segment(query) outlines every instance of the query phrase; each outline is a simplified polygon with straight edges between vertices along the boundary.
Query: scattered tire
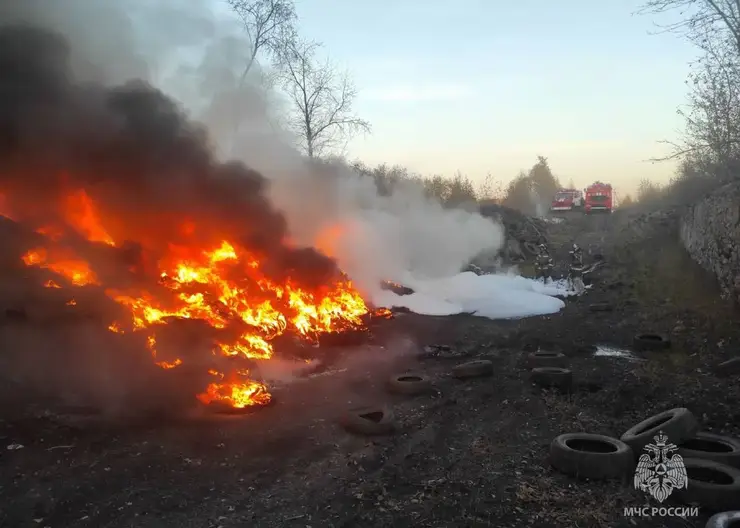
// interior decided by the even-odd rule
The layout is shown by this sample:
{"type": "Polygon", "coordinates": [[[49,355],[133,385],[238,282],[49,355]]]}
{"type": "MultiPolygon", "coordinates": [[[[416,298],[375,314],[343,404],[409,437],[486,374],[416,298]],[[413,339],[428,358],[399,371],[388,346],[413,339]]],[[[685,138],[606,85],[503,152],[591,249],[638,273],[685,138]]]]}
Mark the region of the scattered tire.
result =
{"type": "Polygon", "coordinates": [[[463,379],[486,376],[492,375],[494,370],[492,361],[487,360],[475,360],[454,366],[452,370],[452,375],[456,378],[463,379]]]}
{"type": "Polygon", "coordinates": [[[563,353],[548,351],[537,351],[529,354],[527,360],[528,368],[545,367],[566,367],[568,364],[568,359],[563,353]]]}
{"type": "Polygon", "coordinates": [[[528,253],[533,256],[538,254],[538,249],[536,244],[530,241],[525,241],[522,245],[522,246],[526,251],[528,253]]]}
{"type": "Polygon", "coordinates": [[[684,458],[708,460],[734,467],[740,469],[740,440],[731,437],[705,432],[698,432],[694,437],[687,440],[679,446],[679,454],[684,458]]]}
{"type": "Polygon", "coordinates": [[[415,395],[427,392],[432,388],[431,380],[427,377],[419,374],[409,373],[392,376],[388,382],[388,390],[396,394],[415,395]]]}
{"type": "Polygon", "coordinates": [[[555,437],[550,446],[550,462],[552,466],[563,473],[579,478],[598,479],[622,478],[634,470],[634,455],[631,448],[623,442],[617,439],[602,435],[583,433],[568,433],[555,437]]]}
{"type": "Polygon", "coordinates": [[[712,511],[718,512],[740,509],[740,470],[713,461],[687,458],[683,460],[688,476],[688,486],[682,489],[675,489],[676,497],[685,504],[697,504],[712,511]]]}
{"type": "Polygon", "coordinates": [[[609,312],[613,311],[613,307],[610,303],[603,302],[599,303],[592,303],[589,307],[589,311],[598,313],[599,312],[609,312]]]}
{"type": "Polygon", "coordinates": [[[642,454],[643,448],[654,440],[655,436],[661,431],[665,434],[670,442],[679,445],[695,436],[699,428],[698,422],[692,413],[687,408],[674,408],[652,416],[630,428],[622,435],[621,440],[631,447],[636,456],[642,454]]]}
{"type": "Polygon", "coordinates": [[[382,406],[376,407],[365,407],[349,410],[341,417],[340,422],[345,429],[350,432],[367,436],[388,434],[394,431],[395,427],[395,418],[394,414],[390,408],[382,406]]]}
{"type": "Polygon", "coordinates": [[[568,390],[572,388],[573,384],[573,374],[570,369],[555,367],[538,367],[531,370],[531,381],[540,387],[547,388],[556,388],[562,390],[568,390]]]}
{"type": "Polygon", "coordinates": [[[634,337],[633,341],[634,349],[644,351],[651,350],[664,350],[670,348],[671,344],[670,340],[664,336],[657,334],[649,334],[639,334],[634,337]]]}
{"type": "Polygon", "coordinates": [[[720,513],[714,515],[710,518],[704,528],[730,528],[740,526],[740,511],[728,511],[720,513]]]}
{"type": "Polygon", "coordinates": [[[202,406],[206,411],[212,414],[220,415],[241,416],[259,412],[275,405],[277,401],[276,394],[271,393],[268,400],[261,404],[254,405],[250,405],[243,407],[235,407],[223,401],[215,400],[202,406]]]}
{"type": "Polygon", "coordinates": [[[429,345],[424,347],[422,352],[417,355],[418,359],[462,359],[472,355],[472,351],[469,349],[453,348],[447,345],[429,345]]]}
{"type": "Polygon", "coordinates": [[[594,354],[598,351],[598,347],[595,345],[576,345],[573,349],[574,354],[579,355],[589,355],[589,356],[594,354]]]}
{"type": "Polygon", "coordinates": [[[729,360],[720,363],[715,367],[715,371],[717,375],[723,376],[727,376],[740,375],[740,357],[736,357],[729,360]]]}

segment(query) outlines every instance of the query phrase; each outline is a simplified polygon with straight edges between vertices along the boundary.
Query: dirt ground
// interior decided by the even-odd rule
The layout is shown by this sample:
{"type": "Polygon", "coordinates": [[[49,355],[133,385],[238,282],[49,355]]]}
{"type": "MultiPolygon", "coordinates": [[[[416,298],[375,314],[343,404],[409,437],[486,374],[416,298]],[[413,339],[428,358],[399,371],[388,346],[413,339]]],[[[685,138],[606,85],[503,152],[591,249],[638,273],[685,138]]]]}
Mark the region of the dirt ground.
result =
{"type": "Polygon", "coordinates": [[[623,507],[646,505],[646,494],[633,490],[629,482],[581,482],[556,472],[548,463],[548,445],[560,433],[579,431],[618,436],[643,418],[672,407],[685,406],[692,410],[706,430],[740,437],[740,387],[736,380],[716,377],[712,366],[737,354],[740,334],[736,311],[720,300],[714,283],[691,262],[677,243],[671,220],[656,219],[638,229],[628,217],[616,213],[610,217],[572,218],[552,228],[551,243],[560,259],[574,240],[603,254],[607,263],[584,298],[569,300],[561,313],[515,321],[492,321],[471,316],[436,318],[405,314],[383,324],[374,343],[348,351],[326,372],[276,390],[276,404],[245,416],[204,417],[136,426],[72,424],[39,409],[5,412],[0,424],[2,445],[22,444],[21,449],[1,449],[0,463],[0,526],[15,527],[306,527],[448,527],[452,526],[539,527],[701,527],[708,518],[624,518],[623,507]],[[578,383],[577,391],[566,395],[533,387],[522,361],[530,350],[559,350],[568,356],[578,383]],[[337,417],[348,407],[361,404],[391,404],[399,427],[395,434],[370,438],[350,435],[337,425],[337,417]],[[673,339],[671,350],[638,354],[638,360],[594,356],[595,345],[629,350],[636,333],[665,333],[673,339]],[[434,379],[435,392],[415,397],[390,395],[384,388],[389,375],[409,370],[423,373],[434,379]],[[493,377],[462,381],[450,377],[450,368],[464,357],[490,359],[496,368],[493,377]],[[458,357],[420,359],[417,353],[430,344],[449,344],[458,357]],[[590,303],[610,302],[613,311],[591,313],[590,303]]]}

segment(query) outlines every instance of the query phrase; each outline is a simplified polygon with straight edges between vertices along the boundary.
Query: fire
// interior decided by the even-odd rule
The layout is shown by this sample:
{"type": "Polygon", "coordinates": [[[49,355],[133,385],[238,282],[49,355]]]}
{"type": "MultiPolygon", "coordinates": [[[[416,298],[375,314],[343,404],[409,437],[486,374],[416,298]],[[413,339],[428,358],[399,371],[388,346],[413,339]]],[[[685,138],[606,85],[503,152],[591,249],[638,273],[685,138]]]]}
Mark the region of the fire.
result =
{"type": "Polygon", "coordinates": [[[102,242],[109,245],[114,245],[113,240],[102,226],[99,218],[92,201],[88,195],[84,190],[81,189],[68,195],[64,205],[65,219],[68,225],[69,225],[92,242],[102,242]]]}
{"type": "MultiPolygon", "coordinates": [[[[63,251],[51,256],[45,248],[41,247],[30,250],[22,257],[23,262],[28,266],[36,266],[49,269],[57,274],[62,276],[76,286],[82,286],[90,284],[97,284],[97,280],[88,263],[67,252],[63,251]]],[[[48,281],[52,288],[56,283],[53,281],[48,281]]]]}
{"type": "Polygon", "coordinates": [[[206,404],[216,401],[229,405],[235,408],[244,408],[255,405],[267,405],[272,399],[271,395],[263,384],[250,380],[240,383],[211,383],[205,392],[197,396],[200,401],[206,404]]]}
{"type": "MultiPolygon", "coordinates": [[[[158,331],[176,319],[201,321],[214,330],[210,352],[217,356],[237,356],[252,360],[267,360],[274,355],[272,340],[287,332],[314,343],[322,334],[361,328],[369,309],[350,282],[341,278],[317,288],[305,289],[291,277],[277,282],[266,273],[260,255],[227,238],[206,244],[194,237],[200,232],[198,222],[182,220],[178,235],[179,241],[159,250],[154,261],[156,274],[147,286],[106,283],[96,274],[97,268],[79,252],[60,245],[71,231],[101,247],[120,248],[122,244],[105,225],[93,199],[84,190],[76,189],[63,200],[61,217],[64,225],[51,225],[35,230],[49,241],[26,252],[22,259],[26,266],[47,269],[68,282],[48,278],[43,284],[47,288],[100,286],[107,297],[126,309],[127,320],[112,321],[107,329],[113,334],[142,333],[155,364],[166,370],[176,369],[189,363],[184,357],[158,358],[158,331]]],[[[249,372],[243,370],[227,375],[213,370],[219,380],[207,385],[196,398],[206,404],[217,401],[238,408],[270,403],[272,397],[264,384],[251,378],[249,372]]]]}

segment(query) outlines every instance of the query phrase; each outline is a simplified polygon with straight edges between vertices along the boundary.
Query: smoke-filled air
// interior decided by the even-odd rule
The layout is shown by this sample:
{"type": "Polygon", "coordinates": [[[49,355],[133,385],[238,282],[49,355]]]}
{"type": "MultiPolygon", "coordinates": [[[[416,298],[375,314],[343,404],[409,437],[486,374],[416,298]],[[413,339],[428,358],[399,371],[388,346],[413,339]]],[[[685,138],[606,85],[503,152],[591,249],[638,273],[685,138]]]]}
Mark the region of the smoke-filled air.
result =
{"type": "Polygon", "coordinates": [[[207,1],[175,2],[57,0],[3,1],[0,10],[0,131],[0,187],[4,276],[2,296],[10,313],[30,312],[36,318],[50,317],[42,335],[21,325],[3,334],[11,353],[3,360],[23,381],[54,394],[62,392],[128,409],[136,398],[171,406],[180,396],[241,407],[270,401],[269,388],[255,378],[251,365],[272,357],[281,335],[319,343],[322,335],[363,327],[370,317],[385,317],[388,308],[403,306],[418,313],[443,315],[467,311],[490,317],[517,317],[558,311],[564,304],[551,296],[562,292],[519,277],[459,274],[466,264],[481,253],[495,254],[503,245],[503,228],[477,213],[445,208],[412,183],[381,195],[372,179],[360,175],[346,162],[307,157],[295,149],[295,132],[274,118],[283,101],[262,86],[269,72],[256,66],[243,76],[249,48],[237,20],[212,12],[207,1]],[[73,305],[86,318],[85,330],[68,331],[48,314],[73,305]],[[415,290],[412,295],[397,295],[380,286],[391,280],[415,290]]]}

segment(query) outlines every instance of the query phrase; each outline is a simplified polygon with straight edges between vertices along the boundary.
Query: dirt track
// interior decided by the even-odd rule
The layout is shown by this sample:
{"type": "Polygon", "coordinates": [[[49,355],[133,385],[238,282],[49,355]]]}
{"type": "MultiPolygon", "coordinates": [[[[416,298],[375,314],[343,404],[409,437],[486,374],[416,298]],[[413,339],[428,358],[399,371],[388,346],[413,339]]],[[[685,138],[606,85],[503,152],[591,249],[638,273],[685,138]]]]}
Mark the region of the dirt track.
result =
{"type": "Polygon", "coordinates": [[[583,483],[551,470],[546,455],[552,438],[564,432],[583,431],[618,436],[642,418],[671,407],[688,406],[707,430],[740,437],[740,387],[711,373],[714,364],[730,357],[740,341],[737,315],[719,299],[713,285],[673,241],[670,224],[637,234],[616,214],[615,218],[574,220],[553,230],[553,244],[566,251],[576,229],[581,246],[599,245],[608,263],[585,298],[570,302],[560,314],[517,321],[491,321],[470,316],[431,319],[407,314],[387,323],[381,331],[384,348],[350,351],[336,374],[312,378],[277,393],[277,404],[253,415],[124,428],[72,426],[54,419],[6,414],[0,426],[3,445],[22,444],[24,448],[0,452],[0,527],[225,527],[538,526],[545,527],[702,526],[706,519],[625,519],[622,507],[645,505],[646,497],[620,482],[583,483]],[[580,389],[568,396],[532,387],[521,359],[536,348],[560,350],[569,357],[580,389]],[[335,418],[351,403],[392,403],[401,429],[394,435],[369,439],[348,435],[336,425],[335,418]],[[454,359],[417,359],[416,353],[425,344],[448,344],[461,354],[493,360],[496,369],[494,377],[462,382],[448,377],[454,359]],[[640,362],[592,355],[595,344],[628,349],[635,334],[647,331],[671,334],[672,350],[642,354],[640,362]],[[433,377],[437,391],[425,397],[389,396],[383,385],[389,373],[417,370],[433,377]],[[608,301],[614,311],[591,314],[588,305],[608,301]]]}

